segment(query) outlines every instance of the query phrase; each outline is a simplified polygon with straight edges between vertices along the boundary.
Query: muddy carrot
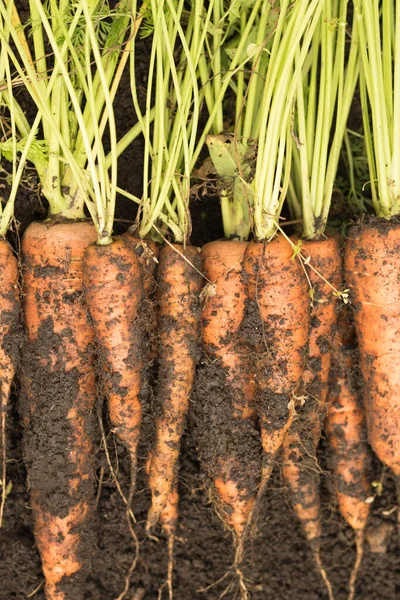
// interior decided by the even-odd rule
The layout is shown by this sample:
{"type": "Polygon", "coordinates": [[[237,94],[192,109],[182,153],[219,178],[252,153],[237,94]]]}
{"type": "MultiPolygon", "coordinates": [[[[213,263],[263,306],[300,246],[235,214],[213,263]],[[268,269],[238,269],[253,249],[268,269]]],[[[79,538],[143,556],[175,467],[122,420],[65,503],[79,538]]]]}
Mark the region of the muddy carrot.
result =
{"type": "Polygon", "coordinates": [[[400,288],[397,284],[400,279],[400,264],[398,257],[400,250],[400,226],[386,222],[378,222],[365,226],[361,225],[351,230],[347,243],[345,257],[346,280],[351,290],[354,309],[354,317],[360,351],[361,367],[364,383],[364,398],[369,442],[380,460],[391,469],[399,487],[400,481],[400,364],[398,310],[400,303],[400,288]]]}
{"type": "Polygon", "coordinates": [[[254,349],[254,364],[256,371],[257,397],[261,428],[261,436],[264,453],[262,481],[260,486],[259,495],[263,493],[274,465],[276,455],[291,424],[295,413],[295,398],[300,386],[305,364],[309,327],[309,317],[308,312],[309,298],[306,279],[301,266],[297,260],[292,260],[293,251],[288,241],[279,235],[269,242],[250,242],[245,251],[243,264],[247,279],[248,296],[250,301],[247,319],[253,320],[249,329],[252,334],[247,336],[254,349]]]}
{"type": "Polygon", "coordinates": [[[360,395],[354,380],[357,371],[354,358],[357,351],[354,328],[350,307],[343,307],[339,317],[330,387],[327,406],[327,415],[325,426],[328,433],[331,451],[336,493],[341,514],[354,531],[356,538],[357,555],[349,584],[349,600],[354,599],[356,578],[363,554],[364,533],[370,511],[370,505],[365,501],[370,494],[370,485],[367,478],[369,463],[364,412],[360,402],[360,395]]]}
{"type": "Polygon", "coordinates": [[[101,368],[101,377],[104,387],[104,392],[107,397],[111,423],[116,434],[128,449],[131,463],[131,479],[130,500],[135,489],[137,462],[137,448],[139,443],[142,412],[140,397],[142,362],[142,343],[137,313],[143,296],[143,289],[141,271],[138,260],[129,242],[123,238],[115,238],[112,243],[104,246],[91,244],[85,251],[83,277],[85,296],[93,322],[96,338],[99,345],[101,368]]]}
{"type": "Polygon", "coordinates": [[[310,320],[309,348],[306,367],[302,376],[302,392],[305,398],[305,402],[291,428],[286,435],[283,444],[283,465],[282,472],[290,493],[293,507],[301,523],[325,582],[328,583],[319,558],[321,531],[321,524],[318,467],[316,452],[320,440],[322,424],[326,411],[326,403],[333,345],[333,338],[337,319],[338,299],[334,296],[332,287],[337,290],[341,288],[342,276],[342,263],[338,239],[329,237],[318,241],[302,241],[302,255],[310,259],[311,269],[306,266],[311,285],[312,306],[310,320]]]}
{"type": "Polygon", "coordinates": [[[20,302],[18,284],[18,262],[10,245],[4,240],[0,240],[0,429],[1,445],[0,449],[1,457],[1,490],[0,513],[0,529],[2,526],[5,503],[7,494],[6,447],[7,408],[13,380],[19,360],[18,333],[20,314],[20,302]]]}
{"type": "Polygon", "coordinates": [[[29,476],[36,543],[42,559],[46,597],[51,600],[83,599],[83,580],[90,565],[91,545],[88,533],[94,488],[93,467],[93,410],[96,398],[95,379],[91,349],[94,339],[94,334],[83,299],[82,264],[85,247],[97,238],[94,228],[86,222],[47,222],[30,224],[22,239],[23,275],[23,304],[28,340],[23,349],[22,364],[23,368],[21,409],[25,433],[24,440],[24,454],[29,476]]]}
{"type": "Polygon", "coordinates": [[[150,457],[149,483],[152,494],[152,505],[148,515],[147,526],[149,530],[156,525],[170,493],[176,471],[180,448],[180,440],[184,429],[190,394],[192,389],[200,335],[200,293],[203,281],[200,271],[200,260],[198,248],[176,244],[168,244],[161,249],[157,280],[158,284],[157,295],[159,305],[158,320],[159,343],[158,348],[159,363],[157,397],[161,413],[156,421],[156,441],[150,457]]]}
{"type": "Polygon", "coordinates": [[[242,271],[242,260],[248,242],[232,241],[210,242],[203,247],[201,253],[203,271],[209,282],[203,293],[202,328],[203,347],[210,365],[205,367],[204,378],[211,378],[211,373],[216,386],[216,397],[210,396],[210,387],[206,388],[200,434],[204,467],[213,482],[219,512],[226,524],[233,529],[237,541],[242,537],[249,516],[254,505],[259,481],[260,453],[257,448],[259,442],[255,433],[254,424],[256,416],[254,400],[255,384],[249,357],[249,350],[242,341],[240,333],[246,306],[246,286],[242,271]]]}

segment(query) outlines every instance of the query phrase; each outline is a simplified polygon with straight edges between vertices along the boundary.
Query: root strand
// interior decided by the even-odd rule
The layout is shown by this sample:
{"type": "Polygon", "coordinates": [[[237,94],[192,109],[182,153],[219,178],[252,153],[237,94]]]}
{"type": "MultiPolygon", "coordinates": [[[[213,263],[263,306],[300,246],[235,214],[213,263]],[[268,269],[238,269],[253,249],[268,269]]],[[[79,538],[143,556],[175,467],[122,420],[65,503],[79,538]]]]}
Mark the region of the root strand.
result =
{"type": "Polygon", "coordinates": [[[355,531],[356,553],[356,558],[354,566],[352,570],[349,582],[349,591],[348,600],[354,600],[355,594],[355,589],[358,572],[362,561],[363,556],[364,538],[364,531],[355,531]]]}

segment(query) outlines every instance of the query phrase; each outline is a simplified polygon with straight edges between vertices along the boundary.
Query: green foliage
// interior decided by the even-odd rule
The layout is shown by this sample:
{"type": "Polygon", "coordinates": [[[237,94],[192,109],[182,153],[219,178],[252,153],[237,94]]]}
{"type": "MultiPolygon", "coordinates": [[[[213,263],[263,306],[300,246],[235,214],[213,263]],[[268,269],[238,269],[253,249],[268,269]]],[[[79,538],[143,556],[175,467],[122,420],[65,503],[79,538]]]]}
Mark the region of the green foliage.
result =
{"type": "MultiPolygon", "coordinates": [[[[36,165],[41,164],[44,169],[48,162],[49,155],[48,150],[48,144],[43,140],[34,139],[31,143],[28,152],[27,159],[36,165]]],[[[13,140],[10,138],[0,143],[0,159],[3,158],[11,163],[13,159],[14,145],[13,140]]],[[[16,148],[17,153],[22,153],[26,145],[27,137],[17,141],[16,148]]]]}

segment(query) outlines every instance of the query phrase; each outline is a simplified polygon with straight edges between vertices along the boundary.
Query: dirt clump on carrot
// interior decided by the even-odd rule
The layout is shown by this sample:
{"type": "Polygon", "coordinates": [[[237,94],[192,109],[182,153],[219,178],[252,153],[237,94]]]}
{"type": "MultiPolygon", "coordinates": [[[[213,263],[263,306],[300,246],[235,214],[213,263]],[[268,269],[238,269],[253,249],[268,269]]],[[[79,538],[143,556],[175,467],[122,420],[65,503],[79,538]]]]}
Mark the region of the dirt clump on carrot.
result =
{"type": "Polygon", "coordinates": [[[249,349],[240,337],[246,303],[246,288],[242,270],[242,259],[248,242],[230,241],[211,242],[202,248],[202,264],[205,275],[209,282],[203,292],[202,331],[203,350],[205,354],[200,375],[204,380],[198,388],[201,409],[199,409],[199,437],[201,460],[211,481],[218,512],[226,524],[234,530],[236,545],[240,541],[245,531],[248,519],[254,506],[260,473],[260,448],[259,434],[255,431],[256,411],[254,403],[255,389],[254,375],[249,357],[249,349]],[[212,382],[210,390],[205,386],[208,376],[212,382]],[[210,445],[210,433],[213,440],[210,445]]]}
{"type": "Polygon", "coordinates": [[[85,250],[83,276],[85,296],[93,323],[98,350],[102,388],[101,392],[106,396],[113,431],[128,449],[131,461],[131,486],[129,498],[129,505],[135,488],[137,465],[137,450],[140,437],[142,418],[142,408],[140,396],[143,366],[142,353],[142,339],[138,316],[138,310],[143,298],[143,285],[141,271],[137,258],[129,242],[123,237],[114,239],[113,243],[105,246],[91,245],[85,250]]]}
{"type": "Polygon", "coordinates": [[[95,229],[86,222],[32,223],[22,238],[24,310],[28,339],[23,348],[20,409],[24,428],[24,455],[28,473],[36,543],[41,556],[46,596],[49,600],[83,599],[84,581],[89,569],[93,546],[90,524],[94,486],[93,468],[95,435],[94,410],[96,397],[93,349],[94,334],[83,298],[82,267],[83,254],[88,244],[96,239],[95,229]]]}
{"type": "Polygon", "coordinates": [[[299,261],[294,259],[291,244],[282,236],[278,236],[268,242],[249,242],[244,255],[243,264],[248,296],[252,303],[246,317],[256,319],[255,327],[246,324],[245,331],[254,330],[246,340],[250,347],[257,389],[256,398],[261,429],[261,436],[263,451],[263,469],[262,480],[259,491],[259,497],[263,493],[273,468],[276,456],[282,444],[284,437],[294,418],[296,398],[301,382],[308,344],[309,322],[308,307],[309,299],[306,279],[299,261]]]}
{"type": "Polygon", "coordinates": [[[250,511],[253,505],[260,480],[261,466],[261,453],[260,436],[252,419],[240,419],[235,416],[234,402],[241,399],[238,390],[233,387],[225,369],[205,358],[197,373],[196,392],[196,434],[198,441],[201,464],[209,479],[217,511],[224,522],[234,530],[236,538],[240,538],[244,531],[250,511]]]}

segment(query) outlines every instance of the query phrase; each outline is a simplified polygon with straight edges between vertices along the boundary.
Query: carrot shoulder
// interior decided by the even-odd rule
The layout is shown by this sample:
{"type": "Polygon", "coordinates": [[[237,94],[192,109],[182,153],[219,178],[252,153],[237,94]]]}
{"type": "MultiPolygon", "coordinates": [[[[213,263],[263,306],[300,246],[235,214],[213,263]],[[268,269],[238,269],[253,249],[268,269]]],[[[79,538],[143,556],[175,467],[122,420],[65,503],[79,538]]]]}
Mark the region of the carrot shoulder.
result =
{"type": "Polygon", "coordinates": [[[164,246],[160,253],[157,281],[157,297],[159,305],[158,320],[159,343],[158,348],[159,369],[156,396],[160,412],[156,422],[156,435],[155,444],[150,456],[149,473],[149,483],[152,494],[152,505],[148,515],[147,524],[148,530],[155,526],[165,506],[173,484],[180,451],[180,441],[183,431],[193,383],[200,335],[200,293],[202,285],[199,251],[196,247],[173,244],[164,246]]]}
{"type": "Polygon", "coordinates": [[[13,380],[19,360],[18,340],[20,316],[20,301],[18,283],[18,262],[10,245],[5,240],[0,240],[0,434],[1,444],[0,448],[1,474],[0,529],[2,525],[7,486],[6,461],[6,413],[13,380]]]}
{"type": "Polygon", "coordinates": [[[41,556],[47,600],[83,599],[83,580],[90,565],[91,541],[88,530],[94,489],[93,464],[93,412],[96,396],[92,351],[94,335],[83,299],[82,266],[83,256],[86,246],[97,238],[93,226],[84,222],[68,222],[58,223],[50,222],[30,224],[22,239],[24,311],[28,340],[23,349],[22,363],[23,367],[21,409],[24,428],[24,454],[28,471],[36,542],[41,556]]]}
{"type": "Polygon", "coordinates": [[[131,496],[135,487],[137,464],[137,449],[139,441],[142,417],[142,407],[140,398],[141,374],[143,366],[141,333],[138,318],[138,311],[143,295],[142,277],[138,260],[129,242],[123,238],[115,238],[112,244],[102,246],[93,244],[86,249],[84,260],[84,290],[99,347],[101,377],[104,392],[107,397],[111,423],[116,434],[128,449],[131,462],[131,496]]]}
{"type": "Polygon", "coordinates": [[[249,300],[248,314],[247,339],[252,346],[256,371],[257,397],[259,410],[264,461],[262,481],[260,488],[261,495],[272,471],[276,455],[293,420],[295,397],[299,389],[304,369],[309,329],[309,316],[308,311],[309,299],[307,283],[300,263],[292,258],[293,252],[290,243],[279,235],[269,242],[250,242],[246,248],[243,264],[246,275],[249,300]]]}
{"type": "Polygon", "coordinates": [[[198,394],[201,399],[202,408],[199,426],[201,454],[203,465],[213,483],[219,513],[235,533],[237,539],[241,538],[254,505],[260,472],[260,459],[259,442],[254,425],[256,414],[254,402],[255,390],[254,376],[249,359],[249,350],[241,340],[240,331],[243,321],[246,303],[246,288],[242,270],[242,260],[248,242],[231,241],[210,242],[201,251],[203,272],[210,282],[205,290],[202,314],[202,340],[207,359],[200,378],[203,382],[198,388],[198,394]]]}

